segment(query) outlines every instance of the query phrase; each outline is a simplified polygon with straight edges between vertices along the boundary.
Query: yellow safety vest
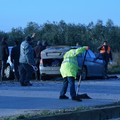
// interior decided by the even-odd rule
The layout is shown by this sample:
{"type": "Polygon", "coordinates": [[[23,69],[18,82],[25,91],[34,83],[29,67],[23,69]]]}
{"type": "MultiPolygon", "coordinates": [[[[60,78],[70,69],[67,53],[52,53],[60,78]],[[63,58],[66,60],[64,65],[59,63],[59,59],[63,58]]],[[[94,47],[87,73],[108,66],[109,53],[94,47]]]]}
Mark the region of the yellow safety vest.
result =
{"type": "Polygon", "coordinates": [[[60,71],[63,78],[68,77],[72,77],[76,78],[79,67],[78,65],[77,58],[76,56],[81,53],[82,53],[86,50],[86,46],[82,47],[76,49],[72,49],[66,52],[63,58],[63,61],[60,68],[60,71]]]}

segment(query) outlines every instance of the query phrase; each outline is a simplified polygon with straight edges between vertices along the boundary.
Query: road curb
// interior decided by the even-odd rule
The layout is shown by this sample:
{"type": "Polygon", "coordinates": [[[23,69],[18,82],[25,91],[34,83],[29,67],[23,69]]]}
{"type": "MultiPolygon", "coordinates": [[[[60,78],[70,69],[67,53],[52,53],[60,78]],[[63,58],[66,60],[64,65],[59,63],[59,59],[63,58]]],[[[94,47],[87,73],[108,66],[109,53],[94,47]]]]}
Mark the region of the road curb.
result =
{"type": "Polygon", "coordinates": [[[111,106],[100,108],[96,108],[92,110],[83,111],[79,111],[68,113],[66,113],[58,115],[50,116],[43,117],[39,117],[28,119],[31,120],[107,120],[112,118],[116,118],[120,117],[120,105],[118,106],[111,106]]]}

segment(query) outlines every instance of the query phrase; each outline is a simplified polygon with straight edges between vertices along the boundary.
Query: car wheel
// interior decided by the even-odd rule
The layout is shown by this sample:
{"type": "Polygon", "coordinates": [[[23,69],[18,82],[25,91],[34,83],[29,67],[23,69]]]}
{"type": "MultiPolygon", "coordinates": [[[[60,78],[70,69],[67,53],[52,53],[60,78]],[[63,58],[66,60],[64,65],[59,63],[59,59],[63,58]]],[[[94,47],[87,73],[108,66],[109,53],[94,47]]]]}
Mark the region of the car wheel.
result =
{"type": "Polygon", "coordinates": [[[87,69],[84,65],[82,72],[82,80],[86,80],[87,78],[87,69]]]}
{"type": "Polygon", "coordinates": [[[9,79],[13,79],[13,75],[14,77],[12,70],[11,72],[11,68],[10,65],[7,65],[6,69],[4,71],[5,78],[9,79]]]}

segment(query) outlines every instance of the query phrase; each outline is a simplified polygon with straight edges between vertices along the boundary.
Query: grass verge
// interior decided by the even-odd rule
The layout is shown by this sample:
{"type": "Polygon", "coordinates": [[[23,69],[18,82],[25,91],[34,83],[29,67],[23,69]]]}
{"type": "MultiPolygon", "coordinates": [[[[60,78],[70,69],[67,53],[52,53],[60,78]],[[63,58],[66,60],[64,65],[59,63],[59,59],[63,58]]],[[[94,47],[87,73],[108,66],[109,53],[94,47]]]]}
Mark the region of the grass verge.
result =
{"type": "Polygon", "coordinates": [[[34,110],[29,112],[29,113],[17,115],[5,117],[2,117],[1,120],[30,120],[34,119],[34,120],[39,118],[40,117],[53,116],[63,114],[74,112],[79,111],[84,111],[94,109],[91,107],[79,107],[77,108],[71,108],[67,109],[53,110],[34,110]]]}

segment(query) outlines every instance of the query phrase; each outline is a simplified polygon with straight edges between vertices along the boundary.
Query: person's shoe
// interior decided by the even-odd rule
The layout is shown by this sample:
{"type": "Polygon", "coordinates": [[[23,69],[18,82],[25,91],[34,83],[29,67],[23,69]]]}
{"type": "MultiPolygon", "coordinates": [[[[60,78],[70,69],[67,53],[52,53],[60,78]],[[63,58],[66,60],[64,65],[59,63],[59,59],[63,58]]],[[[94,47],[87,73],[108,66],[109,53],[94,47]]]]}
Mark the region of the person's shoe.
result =
{"type": "Polygon", "coordinates": [[[20,82],[21,86],[29,86],[25,83],[21,82],[21,84],[20,82]]]}
{"type": "Polygon", "coordinates": [[[2,81],[6,80],[6,78],[1,76],[0,79],[0,81],[2,81]]]}
{"type": "Polygon", "coordinates": [[[109,78],[106,74],[104,77],[104,79],[108,79],[109,78]]]}
{"type": "Polygon", "coordinates": [[[72,100],[77,101],[82,101],[79,97],[75,96],[76,97],[72,97],[72,100]]]}
{"type": "Polygon", "coordinates": [[[32,83],[29,82],[25,84],[27,84],[27,86],[32,86],[32,83]]]}
{"type": "Polygon", "coordinates": [[[21,86],[31,86],[33,85],[29,82],[27,83],[21,82],[21,86]]]}
{"type": "Polygon", "coordinates": [[[60,96],[59,99],[68,99],[70,98],[65,95],[62,96],[60,96]]]}

